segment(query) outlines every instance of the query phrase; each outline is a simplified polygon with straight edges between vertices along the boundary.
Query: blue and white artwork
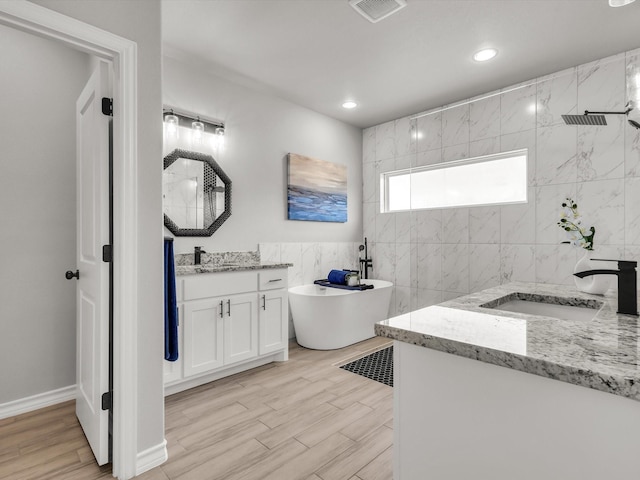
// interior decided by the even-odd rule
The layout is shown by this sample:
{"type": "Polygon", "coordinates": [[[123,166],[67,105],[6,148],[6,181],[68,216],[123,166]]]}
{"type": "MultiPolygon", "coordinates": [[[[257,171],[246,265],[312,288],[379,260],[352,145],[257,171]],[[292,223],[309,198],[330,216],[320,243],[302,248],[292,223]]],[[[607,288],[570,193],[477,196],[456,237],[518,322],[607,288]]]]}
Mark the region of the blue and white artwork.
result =
{"type": "Polygon", "coordinates": [[[343,223],[347,221],[347,166],[290,153],[288,157],[288,219],[295,220],[329,222],[338,222],[343,223]]]}

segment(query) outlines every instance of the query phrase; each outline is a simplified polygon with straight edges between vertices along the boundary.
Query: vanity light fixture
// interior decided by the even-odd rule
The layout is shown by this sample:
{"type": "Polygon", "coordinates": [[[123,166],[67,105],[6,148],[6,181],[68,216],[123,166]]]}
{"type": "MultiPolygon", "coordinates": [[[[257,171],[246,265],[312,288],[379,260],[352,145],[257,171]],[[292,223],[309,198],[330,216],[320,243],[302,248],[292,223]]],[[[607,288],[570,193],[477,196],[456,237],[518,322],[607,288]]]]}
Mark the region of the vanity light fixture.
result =
{"type": "Polygon", "coordinates": [[[163,114],[166,133],[177,139],[180,125],[184,127],[190,125],[191,127],[190,134],[191,142],[195,144],[201,144],[205,138],[205,133],[212,135],[210,138],[216,146],[222,145],[224,136],[225,128],[224,124],[218,121],[205,119],[198,115],[194,115],[189,113],[176,111],[173,108],[165,107],[163,114]]]}
{"type": "Polygon", "coordinates": [[[619,7],[627,5],[634,2],[636,0],[609,0],[609,6],[614,7],[619,7]]]}
{"type": "Polygon", "coordinates": [[[496,49],[492,48],[486,48],[488,49],[484,49],[477,52],[473,55],[473,59],[478,62],[482,62],[487,61],[493,58],[497,55],[498,51],[496,49]]]}
{"type": "Polygon", "coordinates": [[[357,105],[357,103],[353,101],[347,101],[342,104],[342,106],[343,108],[348,109],[352,109],[356,107],[357,105]]]}

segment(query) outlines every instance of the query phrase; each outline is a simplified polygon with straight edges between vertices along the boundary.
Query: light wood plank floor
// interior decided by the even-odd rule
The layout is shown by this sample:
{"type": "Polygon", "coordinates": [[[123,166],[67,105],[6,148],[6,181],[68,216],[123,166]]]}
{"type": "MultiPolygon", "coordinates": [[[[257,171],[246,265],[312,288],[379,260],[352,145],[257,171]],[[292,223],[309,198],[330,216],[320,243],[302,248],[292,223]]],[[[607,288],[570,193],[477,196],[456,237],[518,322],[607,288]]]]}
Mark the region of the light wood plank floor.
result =
{"type": "MultiPolygon", "coordinates": [[[[170,458],[166,463],[138,477],[144,480],[392,480],[392,388],[335,367],[389,343],[388,339],[375,338],[336,351],[317,351],[305,349],[291,342],[289,362],[271,364],[167,397],[165,401],[166,430],[170,458]]],[[[110,467],[101,468],[96,465],[74,413],[74,402],[66,403],[0,421],[0,478],[13,480],[36,479],[92,480],[112,478],[110,467]]]]}

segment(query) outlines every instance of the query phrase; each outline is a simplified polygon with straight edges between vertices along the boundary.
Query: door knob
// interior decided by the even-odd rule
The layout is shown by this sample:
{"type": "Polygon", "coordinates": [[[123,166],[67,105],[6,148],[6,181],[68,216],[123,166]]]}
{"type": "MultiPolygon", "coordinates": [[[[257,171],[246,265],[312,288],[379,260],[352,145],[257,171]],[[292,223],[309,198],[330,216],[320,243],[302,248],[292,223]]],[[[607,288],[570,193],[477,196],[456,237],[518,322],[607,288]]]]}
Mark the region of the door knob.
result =
{"type": "Polygon", "coordinates": [[[75,278],[79,279],[80,278],[79,274],[79,270],[77,270],[74,272],[73,273],[70,269],[69,271],[66,271],[65,275],[66,279],[70,280],[75,277],[75,278]]]}

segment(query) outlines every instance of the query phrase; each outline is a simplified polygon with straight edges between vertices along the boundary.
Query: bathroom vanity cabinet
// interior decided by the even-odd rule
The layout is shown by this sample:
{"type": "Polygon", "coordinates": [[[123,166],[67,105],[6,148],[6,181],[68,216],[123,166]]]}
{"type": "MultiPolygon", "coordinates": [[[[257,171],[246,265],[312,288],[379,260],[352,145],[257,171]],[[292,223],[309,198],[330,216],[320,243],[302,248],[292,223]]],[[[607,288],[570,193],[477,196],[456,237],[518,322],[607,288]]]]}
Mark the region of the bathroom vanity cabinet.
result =
{"type": "Polygon", "coordinates": [[[164,378],[166,395],[174,393],[274,361],[288,360],[288,321],[287,268],[278,268],[183,275],[177,276],[176,287],[180,322],[179,327],[179,359],[175,362],[165,361],[164,378]]]}
{"type": "Polygon", "coordinates": [[[564,285],[513,283],[490,289],[389,319],[376,325],[377,334],[394,338],[394,480],[433,478],[441,480],[468,478],[483,480],[537,480],[542,479],[587,480],[638,478],[638,467],[632,460],[640,449],[640,373],[638,369],[640,333],[637,317],[617,314],[615,291],[603,296],[586,294],[564,285]],[[591,304],[589,318],[576,319],[520,313],[501,309],[502,304],[515,296],[536,303],[570,306],[591,304]]]}

